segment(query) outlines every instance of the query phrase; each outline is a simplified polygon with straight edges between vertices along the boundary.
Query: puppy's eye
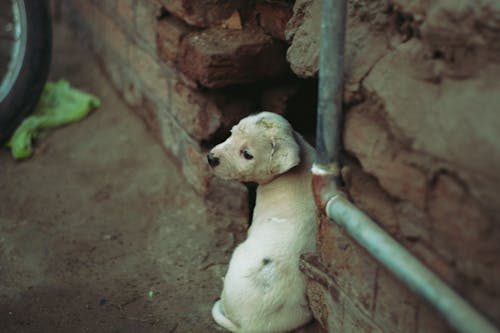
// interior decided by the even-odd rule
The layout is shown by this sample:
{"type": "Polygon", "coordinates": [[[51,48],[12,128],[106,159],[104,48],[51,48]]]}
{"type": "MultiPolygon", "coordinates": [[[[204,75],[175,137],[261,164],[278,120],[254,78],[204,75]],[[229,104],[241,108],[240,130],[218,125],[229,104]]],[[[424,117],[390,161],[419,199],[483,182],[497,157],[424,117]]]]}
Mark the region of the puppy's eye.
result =
{"type": "Polygon", "coordinates": [[[249,160],[253,159],[253,155],[249,152],[246,150],[242,150],[241,153],[243,157],[247,160],[249,160]]]}

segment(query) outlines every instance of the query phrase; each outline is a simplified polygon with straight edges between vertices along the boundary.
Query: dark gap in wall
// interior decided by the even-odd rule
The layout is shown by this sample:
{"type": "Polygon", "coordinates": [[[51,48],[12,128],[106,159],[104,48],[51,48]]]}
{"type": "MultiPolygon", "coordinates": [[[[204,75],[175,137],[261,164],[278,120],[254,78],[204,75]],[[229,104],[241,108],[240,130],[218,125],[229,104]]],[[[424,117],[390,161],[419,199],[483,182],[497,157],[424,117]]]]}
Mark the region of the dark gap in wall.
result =
{"type": "Polygon", "coordinates": [[[444,54],[443,51],[439,50],[434,50],[432,55],[432,59],[442,59],[444,58],[444,54]]]}
{"type": "Polygon", "coordinates": [[[249,217],[248,224],[250,225],[252,224],[253,214],[256,202],[256,192],[258,184],[248,182],[250,183],[245,183],[243,184],[247,187],[248,193],[248,199],[249,217]]]}
{"type": "Polygon", "coordinates": [[[290,122],[295,130],[304,136],[304,137],[311,145],[315,146],[316,130],[317,107],[318,89],[318,79],[308,79],[306,80],[300,80],[300,86],[296,93],[288,100],[285,116],[290,122]]]}
{"type": "Polygon", "coordinates": [[[202,148],[209,149],[229,137],[229,131],[232,126],[239,122],[240,119],[250,114],[262,111],[269,111],[278,113],[284,115],[290,122],[296,131],[302,134],[310,143],[314,145],[316,119],[317,97],[317,79],[300,79],[295,76],[264,81],[243,85],[235,85],[214,90],[206,88],[202,90],[205,93],[213,93],[216,97],[216,101],[227,106],[229,101],[234,100],[234,107],[222,108],[223,118],[226,122],[211,137],[201,142],[202,148]]]}
{"type": "MultiPolygon", "coordinates": [[[[214,90],[207,89],[203,91],[217,94],[220,100],[224,100],[224,104],[227,105],[227,99],[231,98],[237,101],[246,100],[248,104],[242,111],[230,108],[221,112],[228,112],[223,118],[228,122],[223,124],[219,130],[208,139],[201,142],[202,148],[208,151],[214,146],[228,138],[230,134],[229,129],[247,115],[264,111],[269,111],[281,114],[287,118],[295,130],[304,136],[309,143],[314,146],[316,126],[318,79],[301,79],[294,76],[283,78],[243,85],[235,85],[214,90]]],[[[249,220],[251,222],[255,205],[257,183],[244,183],[248,190],[249,220]]]]}
{"type": "Polygon", "coordinates": [[[163,5],[160,9],[159,13],[160,14],[156,16],[157,20],[161,20],[166,18],[172,15],[163,5]]]}

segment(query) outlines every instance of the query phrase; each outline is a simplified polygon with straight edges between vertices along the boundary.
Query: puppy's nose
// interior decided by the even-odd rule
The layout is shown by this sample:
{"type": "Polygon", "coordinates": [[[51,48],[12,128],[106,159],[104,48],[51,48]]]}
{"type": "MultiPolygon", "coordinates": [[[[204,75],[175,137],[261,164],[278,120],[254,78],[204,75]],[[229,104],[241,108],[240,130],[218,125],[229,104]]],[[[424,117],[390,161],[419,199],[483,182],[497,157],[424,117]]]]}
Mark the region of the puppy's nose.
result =
{"type": "Polygon", "coordinates": [[[209,153],[207,156],[207,158],[208,162],[211,167],[215,167],[220,163],[219,158],[215,157],[216,156],[212,153],[209,153]]]}

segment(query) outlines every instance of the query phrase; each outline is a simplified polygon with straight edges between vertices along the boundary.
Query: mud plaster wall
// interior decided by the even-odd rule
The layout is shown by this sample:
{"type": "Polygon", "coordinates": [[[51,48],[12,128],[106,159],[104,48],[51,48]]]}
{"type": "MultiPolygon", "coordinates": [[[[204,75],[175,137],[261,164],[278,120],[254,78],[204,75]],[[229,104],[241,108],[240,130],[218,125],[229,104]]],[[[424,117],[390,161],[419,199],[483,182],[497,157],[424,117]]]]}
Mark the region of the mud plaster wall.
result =
{"type": "MultiPolygon", "coordinates": [[[[345,57],[345,116],[343,141],[346,157],[343,173],[349,193],[355,202],[381,225],[484,313],[500,323],[500,256],[500,172],[500,3],[496,1],[430,1],[420,0],[370,1],[348,1],[348,21],[345,57]]],[[[413,332],[440,332],[447,329],[427,306],[410,294],[383,269],[338,229],[322,220],[318,237],[319,258],[309,258],[310,272],[319,267],[326,275],[314,274],[310,289],[311,298],[317,300],[316,315],[332,328],[343,331],[358,325],[356,331],[413,332]]],[[[318,66],[320,0],[297,0],[286,33],[291,42],[287,57],[294,71],[301,76],[317,75],[318,66]]]]}
{"type": "MultiPolygon", "coordinates": [[[[346,46],[344,147],[345,157],[343,173],[348,191],[355,203],[483,312],[500,323],[499,283],[500,259],[500,195],[496,190],[500,184],[500,81],[500,5],[494,1],[380,1],[352,1],[348,2],[348,25],[346,46]]],[[[246,187],[213,179],[205,163],[206,150],[227,135],[227,130],[242,117],[261,108],[284,113],[302,130],[308,131],[307,119],[314,119],[314,85],[318,67],[320,0],[289,1],[123,0],[116,1],[54,0],[53,5],[56,16],[74,27],[75,36],[92,47],[100,60],[103,68],[129,105],[137,110],[168,152],[177,159],[189,185],[214,204],[214,208],[234,211],[235,223],[229,227],[241,230],[248,214],[246,187]],[[298,76],[312,81],[298,80],[298,76]]],[[[318,235],[318,256],[308,257],[306,268],[310,275],[309,296],[316,316],[325,327],[337,332],[442,332],[450,329],[430,308],[401,285],[340,230],[322,219],[318,235]]]]}

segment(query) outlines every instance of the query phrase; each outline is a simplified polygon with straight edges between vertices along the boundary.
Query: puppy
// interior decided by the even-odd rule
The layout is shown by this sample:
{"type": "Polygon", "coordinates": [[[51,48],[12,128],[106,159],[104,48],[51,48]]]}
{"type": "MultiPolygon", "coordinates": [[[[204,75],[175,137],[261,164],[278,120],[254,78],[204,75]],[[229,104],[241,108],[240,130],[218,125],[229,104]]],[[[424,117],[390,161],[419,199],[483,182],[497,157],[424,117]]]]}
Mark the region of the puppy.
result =
{"type": "Polygon", "coordinates": [[[305,294],[305,279],[299,270],[299,258],[302,253],[315,251],[316,211],[312,193],[310,171],[314,156],[314,149],[298,134],[294,132],[290,124],[280,115],[268,112],[263,112],[243,119],[231,131],[231,136],[224,142],[213,148],[207,157],[215,175],[223,179],[258,183],[256,203],[252,223],[245,241],[236,248],[231,258],[220,300],[215,303],[212,310],[212,316],[219,325],[233,332],[251,332],[258,333],[290,331],[310,321],[312,317],[305,294]]]}

